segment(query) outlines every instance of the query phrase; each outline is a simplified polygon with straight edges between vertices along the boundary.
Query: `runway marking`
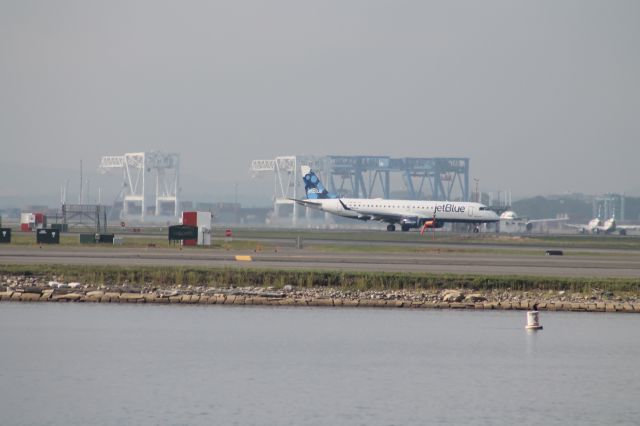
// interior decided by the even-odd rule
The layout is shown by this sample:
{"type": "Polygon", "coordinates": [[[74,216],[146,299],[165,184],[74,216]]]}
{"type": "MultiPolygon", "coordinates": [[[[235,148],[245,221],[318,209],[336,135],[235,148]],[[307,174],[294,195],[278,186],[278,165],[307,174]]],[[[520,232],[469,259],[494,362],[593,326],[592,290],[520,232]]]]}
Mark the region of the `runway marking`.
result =
{"type": "Polygon", "coordinates": [[[236,255],[235,258],[236,261],[251,261],[253,260],[251,256],[243,255],[236,255]]]}

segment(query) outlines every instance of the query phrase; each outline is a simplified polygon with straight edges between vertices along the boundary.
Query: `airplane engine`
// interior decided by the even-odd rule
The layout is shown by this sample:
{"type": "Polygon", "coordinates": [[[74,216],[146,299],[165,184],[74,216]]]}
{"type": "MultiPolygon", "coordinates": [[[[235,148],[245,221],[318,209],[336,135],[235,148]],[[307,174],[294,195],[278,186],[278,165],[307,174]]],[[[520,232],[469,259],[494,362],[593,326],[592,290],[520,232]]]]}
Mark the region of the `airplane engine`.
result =
{"type": "Polygon", "coordinates": [[[419,225],[417,216],[412,218],[404,218],[400,221],[401,225],[411,227],[418,227],[419,225]]]}
{"type": "Polygon", "coordinates": [[[525,227],[527,232],[531,232],[533,228],[533,223],[527,223],[525,227]]]}
{"type": "Polygon", "coordinates": [[[405,232],[412,228],[417,228],[419,225],[419,221],[417,217],[413,217],[411,218],[404,218],[400,221],[401,229],[401,230],[405,232]]]}

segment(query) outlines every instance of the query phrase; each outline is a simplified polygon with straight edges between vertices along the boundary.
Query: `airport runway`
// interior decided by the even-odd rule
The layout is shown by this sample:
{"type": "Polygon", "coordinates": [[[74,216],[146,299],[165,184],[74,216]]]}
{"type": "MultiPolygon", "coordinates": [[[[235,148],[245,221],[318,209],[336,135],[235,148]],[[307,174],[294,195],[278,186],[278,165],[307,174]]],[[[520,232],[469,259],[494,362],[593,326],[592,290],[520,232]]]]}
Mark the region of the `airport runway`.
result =
{"type": "Polygon", "coordinates": [[[0,264],[49,264],[137,266],[181,266],[240,267],[284,269],[317,269],[402,272],[445,273],[494,275],[513,275],[573,277],[615,277],[640,278],[640,256],[635,252],[626,254],[606,250],[596,253],[585,253],[580,250],[565,250],[565,256],[545,256],[543,249],[537,254],[510,252],[506,251],[502,253],[486,252],[473,253],[435,250],[422,253],[322,253],[309,250],[284,249],[277,252],[229,251],[218,249],[184,248],[186,249],[92,247],[88,248],[38,247],[7,247],[0,248],[0,264]],[[251,256],[252,261],[237,261],[235,255],[251,256]]]}

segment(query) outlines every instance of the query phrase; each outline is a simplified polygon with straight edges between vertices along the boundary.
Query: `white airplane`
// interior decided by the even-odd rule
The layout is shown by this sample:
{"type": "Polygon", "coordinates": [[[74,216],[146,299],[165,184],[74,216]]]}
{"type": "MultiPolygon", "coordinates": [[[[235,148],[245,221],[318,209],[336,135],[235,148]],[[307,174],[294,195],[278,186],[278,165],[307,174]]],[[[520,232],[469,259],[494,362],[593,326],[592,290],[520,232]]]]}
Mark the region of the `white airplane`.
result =
{"type": "Polygon", "coordinates": [[[615,219],[615,212],[614,210],[612,217],[603,222],[600,218],[600,212],[597,217],[589,221],[586,225],[574,224],[567,224],[565,225],[576,229],[581,233],[610,234],[617,231],[620,235],[626,235],[627,231],[632,230],[639,230],[640,226],[636,225],[617,225],[615,219]]]}
{"type": "Polygon", "coordinates": [[[340,216],[367,221],[375,220],[389,223],[386,230],[394,232],[398,223],[403,231],[421,227],[421,234],[427,229],[440,228],[446,223],[466,223],[474,225],[474,232],[479,232],[478,225],[484,223],[499,222],[498,214],[483,204],[472,202],[431,201],[410,200],[342,198],[328,192],[313,171],[308,166],[302,166],[303,179],[307,198],[303,200],[291,199],[301,205],[340,216]]]}
{"type": "Polygon", "coordinates": [[[559,218],[531,219],[520,217],[512,209],[504,212],[500,215],[499,232],[509,233],[530,232],[536,224],[541,224],[567,221],[569,217],[559,218]]]}
{"type": "Polygon", "coordinates": [[[575,229],[580,233],[599,233],[603,226],[603,222],[598,215],[598,217],[592,219],[586,224],[566,224],[564,225],[575,229]]]}

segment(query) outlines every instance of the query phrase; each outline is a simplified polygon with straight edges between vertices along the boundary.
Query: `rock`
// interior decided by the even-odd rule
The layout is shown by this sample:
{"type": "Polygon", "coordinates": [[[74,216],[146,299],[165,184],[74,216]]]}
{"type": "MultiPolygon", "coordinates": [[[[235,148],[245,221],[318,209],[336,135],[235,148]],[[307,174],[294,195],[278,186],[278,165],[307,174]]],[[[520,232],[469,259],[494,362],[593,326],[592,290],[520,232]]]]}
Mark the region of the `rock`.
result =
{"type": "Polygon", "coordinates": [[[316,298],[318,299],[314,299],[316,303],[316,306],[334,306],[333,301],[332,299],[328,298],[316,298]]]}
{"type": "Polygon", "coordinates": [[[33,302],[42,300],[41,299],[41,297],[40,293],[23,293],[21,299],[19,300],[24,301],[28,301],[33,302]]]}
{"type": "Polygon", "coordinates": [[[134,293],[122,293],[120,296],[120,301],[127,302],[134,302],[143,301],[145,300],[143,295],[134,293]]]}
{"type": "Polygon", "coordinates": [[[180,301],[182,303],[192,303],[192,296],[190,295],[182,295],[180,301]]]}
{"type": "Polygon", "coordinates": [[[76,293],[66,293],[68,294],[64,294],[54,295],[52,296],[52,300],[63,301],[76,301],[80,300],[83,296],[82,294],[76,293]]]}
{"type": "Polygon", "coordinates": [[[442,296],[442,301],[445,302],[451,303],[452,302],[461,302],[465,298],[463,294],[459,291],[455,290],[445,290],[445,291],[442,296]]]}
{"type": "Polygon", "coordinates": [[[464,302],[468,303],[472,303],[483,302],[487,300],[487,298],[477,293],[467,295],[464,299],[464,302]]]}

